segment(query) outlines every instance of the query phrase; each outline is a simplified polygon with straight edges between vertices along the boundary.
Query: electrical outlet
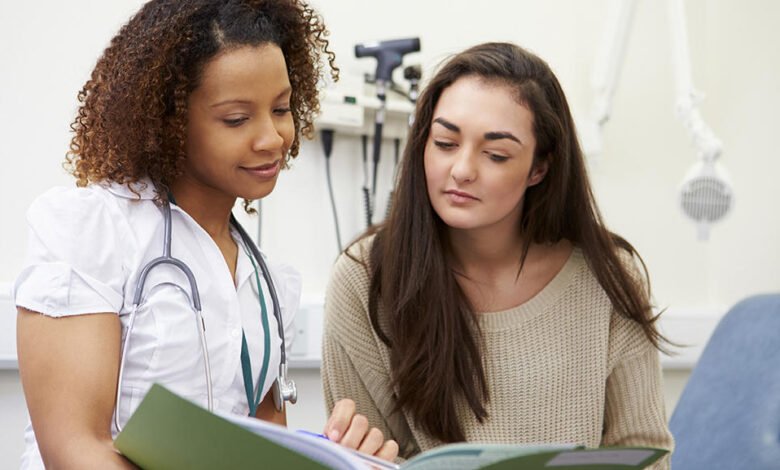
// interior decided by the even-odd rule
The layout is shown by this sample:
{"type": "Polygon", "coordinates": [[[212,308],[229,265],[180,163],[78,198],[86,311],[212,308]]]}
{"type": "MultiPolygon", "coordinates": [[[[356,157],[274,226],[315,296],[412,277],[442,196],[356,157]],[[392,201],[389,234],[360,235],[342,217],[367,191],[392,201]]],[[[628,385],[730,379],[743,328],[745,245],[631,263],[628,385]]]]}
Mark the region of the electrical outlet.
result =
{"type": "Polygon", "coordinates": [[[323,303],[302,303],[299,308],[294,321],[295,337],[291,349],[290,356],[298,358],[306,358],[319,357],[321,353],[321,343],[323,312],[323,303]]]}

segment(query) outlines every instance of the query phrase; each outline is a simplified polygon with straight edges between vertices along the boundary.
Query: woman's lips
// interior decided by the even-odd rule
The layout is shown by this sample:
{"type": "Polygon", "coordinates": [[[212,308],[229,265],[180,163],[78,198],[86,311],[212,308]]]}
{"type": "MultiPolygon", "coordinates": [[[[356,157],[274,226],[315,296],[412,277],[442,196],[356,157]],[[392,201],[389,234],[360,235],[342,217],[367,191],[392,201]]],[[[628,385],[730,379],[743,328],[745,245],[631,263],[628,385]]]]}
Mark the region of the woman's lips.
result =
{"type": "Polygon", "coordinates": [[[274,178],[277,174],[279,170],[280,166],[280,160],[273,161],[275,162],[262,165],[251,167],[242,167],[243,171],[244,170],[254,177],[262,180],[266,180],[274,178]]]}
{"type": "Polygon", "coordinates": [[[455,204],[463,204],[471,202],[479,201],[479,198],[470,194],[466,192],[455,190],[446,190],[445,194],[449,200],[451,202],[455,204]]]}

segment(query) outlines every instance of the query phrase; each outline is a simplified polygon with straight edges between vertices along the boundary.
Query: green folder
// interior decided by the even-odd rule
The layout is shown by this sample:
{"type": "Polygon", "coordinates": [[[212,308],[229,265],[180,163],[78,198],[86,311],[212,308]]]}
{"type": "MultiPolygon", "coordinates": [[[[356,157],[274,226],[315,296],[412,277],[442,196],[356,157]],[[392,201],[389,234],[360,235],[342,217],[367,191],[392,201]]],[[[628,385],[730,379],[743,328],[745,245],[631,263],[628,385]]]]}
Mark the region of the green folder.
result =
{"type": "Polygon", "coordinates": [[[143,401],[114,442],[115,447],[126,457],[141,468],[147,469],[194,470],[270,468],[283,468],[307,470],[318,470],[330,468],[288,449],[228,421],[200,407],[181,398],[159,385],[154,384],[143,401]]]}
{"type": "Polygon", "coordinates": [[[549,444],[529,445],[458,443],[445,445],[425,452],[408,461],[401,466],[401,470],[468,469],[493,470],[641,470],[652,464],[669,452],[663,449],[640,447],[619,447],[590,449],[568,445],[549,444]]]}
{"type": "MultiPolygon", "coordinates": [[[[159,385],[154,384],[115,441],[115,447],[132,462],[144,469],[196,470],[203,469],[249,469],[253,468],[309,470],[335,468],[339,470],[369,468],[364,461],[356,460],[356,456],[329,441],[304,435],[246,417],[222,418],[176,395],[159,385]]],[[[639,470],[645,468],[666,454],[667,450],[641,447],[625,447],[588,449],[563,444],[519,445],[459,443],[441,446],[422,453],[400,466],[400,470],[466,469],[513,470],[639,470]]]]}

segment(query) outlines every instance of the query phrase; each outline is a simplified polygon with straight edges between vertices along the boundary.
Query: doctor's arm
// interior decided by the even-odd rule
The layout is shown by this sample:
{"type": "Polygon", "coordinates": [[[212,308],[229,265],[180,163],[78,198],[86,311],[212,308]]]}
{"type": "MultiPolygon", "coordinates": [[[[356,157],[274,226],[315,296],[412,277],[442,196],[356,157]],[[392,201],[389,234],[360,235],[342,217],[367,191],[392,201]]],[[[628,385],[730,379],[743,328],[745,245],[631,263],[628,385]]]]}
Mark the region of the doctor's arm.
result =
{"type": "Polygon", "coordinates": [[[56,318],[19,308],[17,322],[17,341],[20,375],[29,412],[38,445],[47,468],[102,468],[136,468],[114,449],[111,432],[111,422],[114,406],[119,364],[121,335],[120,319],[113,313],[90,314],[56,318]]]}
{"type": "Polygon", "coordinates": [[[286,407],[280,411],[277,410],[274,403],[272,390],[270,389],[259,405],[255,417],[262,420],[283,426],[287,426],[286,413],[286,407]]]}

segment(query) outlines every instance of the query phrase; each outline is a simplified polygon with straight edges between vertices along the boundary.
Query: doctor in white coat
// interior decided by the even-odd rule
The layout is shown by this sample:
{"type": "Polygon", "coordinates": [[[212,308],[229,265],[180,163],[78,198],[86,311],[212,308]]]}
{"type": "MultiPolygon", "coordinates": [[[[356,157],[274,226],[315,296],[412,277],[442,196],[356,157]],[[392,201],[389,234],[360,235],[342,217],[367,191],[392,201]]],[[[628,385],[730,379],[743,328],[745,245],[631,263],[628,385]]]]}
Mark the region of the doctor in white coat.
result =
{"type": "MultiPolygon", "coordinates": [[[[291,268],[270,264],[270,276],[263,276],[250,241],[241,237],[230,215],[238,197],[250,202],[271,193],[281,170],[299,150],[299,131],[311,132],[313,115],[318,109],[317,84],[322,74],[321,53],[331,58],[320,17],[301,1],[201,0],[152,0],[127,22],[102,55],[81,94],[68,161],[78,187],[52,189],[34,201],[28,213],[29,241],[27,261],[12,290],[18,310],[18,348],[20,373],[31,419],[22,468],[127,468],[133,465],[116,452],[111,442],[153,383],[159,382],[177,393],[220,412],[248,414],[284,425],[284,408],[275,406],[271,390],[279,378],[282,340],[290,347],[292,318],[298,306],[300,279],[291,268]],[[192,311],[193,290],[184,270],[167,263],[150,270],[127,344],[135,292],[145,266],[163,253],[167,208],[170,212],[170,254],[189,268],[200,292],[202,320],[192,311]],[[279,312],[273,308],[268,281],[277,287],[279,312]]],[[[344,432],[334,438],[343,445],[393,460],[398,446],[385,439],[346,403],[340,417],[344,432]]]]}

